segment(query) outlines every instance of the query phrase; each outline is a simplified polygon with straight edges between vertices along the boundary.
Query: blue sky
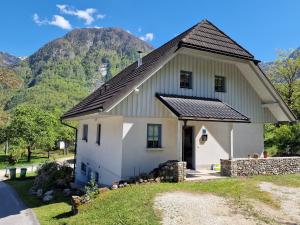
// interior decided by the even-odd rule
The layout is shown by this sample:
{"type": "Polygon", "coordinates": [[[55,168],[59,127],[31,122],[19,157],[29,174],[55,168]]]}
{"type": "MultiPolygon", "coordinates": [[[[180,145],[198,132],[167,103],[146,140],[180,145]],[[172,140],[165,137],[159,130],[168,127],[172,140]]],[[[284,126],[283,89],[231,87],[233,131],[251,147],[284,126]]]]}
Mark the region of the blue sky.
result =
{"type": "Polygon", "coordinates": [[[120,0],[78,0],[74,1],[38,0],[4,0],[1,1],[0,14],[1,33],[0,38],[0,51],[5,51],[18,56],[26,56],[31,54],[43,45],[49,41],[62,36],[73,28],[94,27],[120,27],[147,41],[155,47],[159,46],[196,23],[205,18],[212,22],[262,61],[269,61],[275,58],[277,49],[288,49],[300,47],[300,1],[292,0],[247,0],[226,0],[195,1],[187,0],[183,1],[175,0],[154,0],[150,1],[120,0]]]}

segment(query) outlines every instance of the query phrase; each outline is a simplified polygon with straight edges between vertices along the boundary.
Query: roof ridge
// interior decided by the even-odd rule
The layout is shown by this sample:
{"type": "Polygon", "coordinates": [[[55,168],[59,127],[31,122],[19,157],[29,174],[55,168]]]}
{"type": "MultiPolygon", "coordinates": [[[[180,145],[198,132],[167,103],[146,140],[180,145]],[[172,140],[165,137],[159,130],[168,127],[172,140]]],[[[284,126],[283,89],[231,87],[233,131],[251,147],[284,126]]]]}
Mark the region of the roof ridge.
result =
{"type": "Polygon", "coordinates": [[[245,51],[251,56],[252,56],[253,59],[255,57],[247,50],[239,44],[233,39],[231,37],[221,30],[211,22],[208,20],[206,20],[207,22],[219,31],[224,35],[230,39],[232,41],[234,41],[232,42],[241,48],[241,49],[245,51]]]}

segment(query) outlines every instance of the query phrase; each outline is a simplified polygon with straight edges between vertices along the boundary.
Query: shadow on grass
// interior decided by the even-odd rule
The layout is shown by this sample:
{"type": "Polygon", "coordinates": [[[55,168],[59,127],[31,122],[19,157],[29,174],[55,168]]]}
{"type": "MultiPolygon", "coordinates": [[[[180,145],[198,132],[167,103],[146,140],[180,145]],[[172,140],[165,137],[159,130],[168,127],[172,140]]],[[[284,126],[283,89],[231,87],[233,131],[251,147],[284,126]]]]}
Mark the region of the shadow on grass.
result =
{"type": "Polygon", "coordinates": [[[55,219],[59,219],[68,218],[72,216],[73,216],[73,214],[71,210],[70,212],[66,212],[58,215],[52,218],[55,219]]]}

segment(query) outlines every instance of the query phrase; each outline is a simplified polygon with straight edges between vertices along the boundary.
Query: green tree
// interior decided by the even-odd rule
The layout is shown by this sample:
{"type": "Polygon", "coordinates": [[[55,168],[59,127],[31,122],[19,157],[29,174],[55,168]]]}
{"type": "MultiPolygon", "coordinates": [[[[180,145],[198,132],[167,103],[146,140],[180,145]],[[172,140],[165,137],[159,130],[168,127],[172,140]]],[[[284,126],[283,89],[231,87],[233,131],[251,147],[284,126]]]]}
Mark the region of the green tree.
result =
{"type": "Polygon", "coordinates": [[[299,82],[300,72],[300,56],[295,58],[291,58],[289,53],[285,52],[280,52],[278,58],[271,67],[268,72],[269,75],[272,81],[288,105],[296,114],[300,115],[300,110],[297,106],[299,100],[300,94],[299,82]]]}
{"type": "Polygon", "coordinates": [[[25,105],[20,105],[13,111],[11,120],[9,126],[7,127],[10,138],[15,138],[25,142],[27,150],[27,159],[29,163],[31,159],[32,150],[36,147],[44,147],[49,149],[53,147],[57,138],[57,134],[55,130],[57,126],[57,122],[56,118],[52,115],[36,107],[25,105]]]}

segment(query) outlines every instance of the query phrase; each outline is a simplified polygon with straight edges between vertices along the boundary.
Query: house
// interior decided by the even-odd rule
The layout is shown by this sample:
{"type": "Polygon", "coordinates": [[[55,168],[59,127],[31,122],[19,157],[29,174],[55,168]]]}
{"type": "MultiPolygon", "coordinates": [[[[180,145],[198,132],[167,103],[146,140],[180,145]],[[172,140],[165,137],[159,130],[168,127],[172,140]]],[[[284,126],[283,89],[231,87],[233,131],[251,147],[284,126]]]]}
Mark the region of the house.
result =
{"type": "Polygon", "coordinates": [[[114,181],[125,179],[143,172],[149,172],[160,163],[169,160],[187,161],[187,168],[198,170],[211,167],[211,165],[220,163],[220,159],[246,157],[255,153],[261,154],[264,149],[264,131],[263,127],[265,123],[276,123],[282,121],[291,122],[297,120],[258,65],[259,61],[250,53],[229,37],[209,21],[203,20],[126,68],[62,116],[62,120],[75,120],[79,122],[78,129],[76,173],[76,180],[83,183],[93,174],[98,183],[110,185],[114,181]]]}

